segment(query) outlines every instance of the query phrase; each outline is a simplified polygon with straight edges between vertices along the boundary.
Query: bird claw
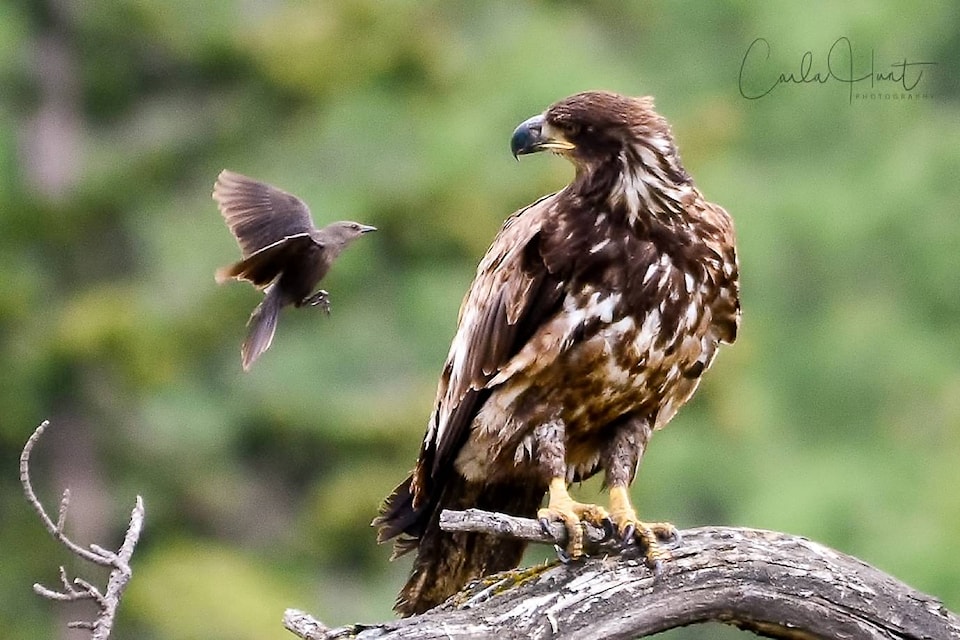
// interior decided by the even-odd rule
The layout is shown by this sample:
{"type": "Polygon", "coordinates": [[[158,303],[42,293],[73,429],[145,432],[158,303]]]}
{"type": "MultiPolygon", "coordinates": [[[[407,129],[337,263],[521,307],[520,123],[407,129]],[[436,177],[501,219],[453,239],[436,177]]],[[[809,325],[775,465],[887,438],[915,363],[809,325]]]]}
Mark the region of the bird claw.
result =
{"type": "Polygon", "coordinates": [[[661,530],[655,531],[659,540],[670,546],[676,547],[682,545],[683,541],[683,537],[678,529],[672,527],[672,530],[665,531],[661,530]]]}
{"type": "Polygon", "coordinates": [[[328,315],[330,314],[330,302],[329,293],[324,290],[320,290],[304,299],[302,303],[311,306],[319,306],[324,313],[328,315]]]}
{"type": "Polygon", "coordinates": [[[609,540],[613,538],[616,534],[616,527],[612,519],[608,515],[603,518],[600,523],[604,532],[604,536],[603,541],[609,540]]]}
{"type": "Polygon", "coordinates": [[[577,502],[571,498],[567,490],[565,477],[551,478],[549,504],[537,512],[537,519],[543,531],[553,538],[549,530],[551,522],[562,522],[567,534],[564,543],[565,555],[570,559],[578,559],[584,555],[584,522],[597,527],[607,528],[606,521],[610,520],[608,512],[598,505],[577,502]]]}
{"type": "Polygon", "coordinates": [[[608,540],[612,540],[617,534],[617,525],[613,524],[613,519],[608,515],[600,519],[600,526],[603,530],[603,538],[600,542],[605,542],[608,540]]]}
{"type": "MultiPolygon", "coordinates": [[[[572,556],[559,544],[554,544],[554,548],[556,552],[559,561],[563,564],[567,564],[572,560],[572,556]]],[[[543,533],[550,537],[554,537],[550,526],[552,521],[545,517],[538,518],[539,525],[543,533]]]]}
{"type": "Polygon", "coordinates": [[[646,523],[645,526],[649,532],[644,536],[655,542],[663,543],[669,546],[679,546],[682,542],[682,538],[680,532],[673,524],[665,522],[658,522],[654,523],[646,523]]]}
{"type": "Polygon", "coordinates": [[[671,551],[662,545],[675,546],[681,541],[680,535],[676,528],[668,523],[652,523],[628,522],[623,525],[621,536],[621,543],[625,546],[636,544],[642,545],[645,563],[647,567],[651,569],[655,577],[659,577],[663,571],[664,561],[672,557],[671,551]]]}
{"type": "Polygon", "coordinates": [[[661,577],[663,570],[663,559],[659,557],[653,558],[647,557],[645,560],[645,564],[650,568],[653,573],[655,578],[661,577]]]}
{"type": "Polygon", "coordinates": [[[552,533],[550,530],[550,520],[545,517],[538,518],[538,522],[544,535],[552,537],[552,533]]]}

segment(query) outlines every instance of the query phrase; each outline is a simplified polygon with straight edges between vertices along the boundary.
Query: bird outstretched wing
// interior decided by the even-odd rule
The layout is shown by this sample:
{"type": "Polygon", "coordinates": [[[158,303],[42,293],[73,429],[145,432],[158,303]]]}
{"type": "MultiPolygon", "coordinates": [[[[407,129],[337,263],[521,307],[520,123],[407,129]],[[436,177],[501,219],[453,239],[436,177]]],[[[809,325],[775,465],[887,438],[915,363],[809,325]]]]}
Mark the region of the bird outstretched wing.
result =
{"type": "Polygon", "coordinates": [[[293,195],[267,184],[228,170],[223,170],[219,175],[214,186],[213,196],[224,219],[237,241],[244,258],[248,258],[257,252],[289,237],[307,233],[314,227],[309,208],[303,201],[293,195]]]}

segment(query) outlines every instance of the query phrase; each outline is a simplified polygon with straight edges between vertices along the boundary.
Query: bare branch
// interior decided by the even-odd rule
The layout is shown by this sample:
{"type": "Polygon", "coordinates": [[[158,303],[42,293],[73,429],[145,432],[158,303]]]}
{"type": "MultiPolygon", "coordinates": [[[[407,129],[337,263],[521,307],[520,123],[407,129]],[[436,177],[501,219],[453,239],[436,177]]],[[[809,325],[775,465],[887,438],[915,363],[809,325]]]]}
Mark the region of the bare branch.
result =
{"type": "Polygon", "coordinates": [[[296,609],[288,609],[284,612],[283,623],[285,628],[304,640],[328,640],[335,637],[330,635],[330,629],[304,612],[296,609]]]}
{"type": "Polygon", "coordinates": [[[49,421],[44,420],[36,429],[26,443],[20,456],[20,479],[27,499],[41,518],[42,523],[49,533],[75,555],[90,562],[104,566],[109,566],[109,562],[105,561],[102,557],[77,545],[63,533],[63,529],[69,504],[69,490],[64,491],[61,499],[57,523],[54,523],[35,494],[29,475],[29,460],[34,446],[49,425],[49,421]]]}
{"type": "Polygon", "coordinates": [[[58,592],[48,588],[36,582],[33,586],[34,591],[39,595],[48,599],[63,601],[73,601],[86,598],[86,595],[78,592],[69,584],[65,582],[65,587],[63,592],[58,592]]]}
{"type": "MultiPolygon", "coordinates": [[[[960,620],[935,599],[914,590],[865,563],[801,537],[753,529],[714,527],[684,531],[682,544],[674,548],[659,577],[653,575],[635,546],[615,555],[598,555],[566,564],[553,563],[483,577],[435,609],[418,616],[372,625],[353,625],[332,629],[298,611],[299,624],[286,626],[302,639],[317,640],[351,637],[410,640],[447,638],[462,639],[502,637],[623,639],[648,636],[681,626],[710,622],[727,623],[768,637],[795,640],[841,637],[892,640],[918,640],[922,638],[960,638],[960,620]]],[[[500,535],[517,535],[533,541],[556,542],[540,532],[538,522],[476,511],[441,514],[442,525],[500,535]]]]}
{"type": "Polygon", "coordinates": [[[65,525],[66,515],[69,507],[70,493],[69,488],[65,488],[62,494],[58,515],[58,519],[56,525],[56,531],[62,533],[65,525]]]}
{"type": "Polygon", "coordinates": [[[95,544],[86,549],[73,542],[64,532],[70,497],[70,489],[64,489],[59,506],[57,522],[53,522],[37,497],[30,478],[30,456],[37,442],[49,425],[49,421],[44,421],[36,429],[26,443],[20,457],[20,479],[27,499],[38,514],[46,530],[72,553],[82,559],[111,569],[105,592],[101,591],[91,583],[81,578],[70,581],[63,566],[58,569],[62,591],[55,591],[37,583],[33,585],[34,591],[42,597],[56,601],[68,601],[91,600],[98,606],[99,614],[94,621],[76,621],[68,623],[68,628],[91,629],[91,640],[107,640],[111,632],[119,603],[132,574],[129,563],[142,530],[145,512],[142,498],[137,496],[123,542],[119,550],[114,552],[95,544]]]}
{"type": "MultiPolygon", "coordinates": [[[[551,522],[548,526],[548,532],[545,532],[539,522],[531,519],[514,517],[499,513],[484,511],[477,509],[469,509],[465,511],[444,510],[440,516],[440,527],[445,531],[472,531],[500,537],[524,540],[528,542],[561,545],[566,544],[567,532],[565,526],[559,522],[551,522]]],[[[604,548],[613,550],[619,542],[609,540],[605,530],[588,522],[583,522],[585,548],[595,551],[604,548]]]]}

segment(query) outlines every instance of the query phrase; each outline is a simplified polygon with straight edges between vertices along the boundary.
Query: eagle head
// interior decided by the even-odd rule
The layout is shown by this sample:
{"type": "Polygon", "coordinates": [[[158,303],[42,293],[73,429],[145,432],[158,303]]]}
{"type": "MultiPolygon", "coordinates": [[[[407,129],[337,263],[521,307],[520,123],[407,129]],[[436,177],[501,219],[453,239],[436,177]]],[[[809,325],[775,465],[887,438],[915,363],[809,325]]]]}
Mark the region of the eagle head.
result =
{"type": "Polygon", "coordinates": [[[673,143],[669,125],[654,109],[652,97],[629,97],[606,91],[590,91],[572,95],[553,104],[545,111],[521,123],[511,137],[511,149],[515,157],[546,150],[565,156],[579,168],[586,168],[619,158],[625,149],[644,144],[673,150],[673,143]]]}

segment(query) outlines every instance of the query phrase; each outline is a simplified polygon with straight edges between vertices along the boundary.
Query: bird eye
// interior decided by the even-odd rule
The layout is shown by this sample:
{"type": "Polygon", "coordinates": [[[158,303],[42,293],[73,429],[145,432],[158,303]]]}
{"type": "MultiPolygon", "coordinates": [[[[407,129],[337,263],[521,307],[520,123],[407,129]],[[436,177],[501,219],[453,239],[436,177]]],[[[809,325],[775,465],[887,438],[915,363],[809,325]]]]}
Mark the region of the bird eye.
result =
{"type": "Polygon", "coordinates": [[[559,127],[566,137],[571,137],[575,136],[580,132],[581,128],[577,122],[566,121],[559,124],[559,127]]]}

